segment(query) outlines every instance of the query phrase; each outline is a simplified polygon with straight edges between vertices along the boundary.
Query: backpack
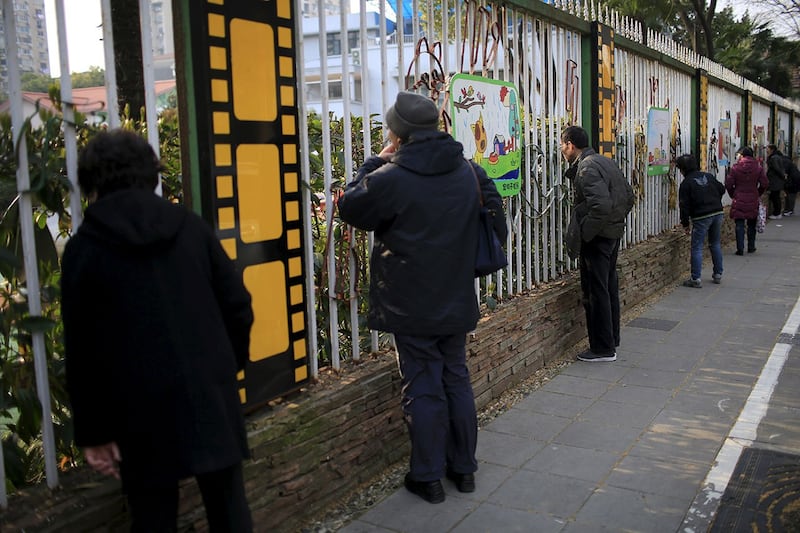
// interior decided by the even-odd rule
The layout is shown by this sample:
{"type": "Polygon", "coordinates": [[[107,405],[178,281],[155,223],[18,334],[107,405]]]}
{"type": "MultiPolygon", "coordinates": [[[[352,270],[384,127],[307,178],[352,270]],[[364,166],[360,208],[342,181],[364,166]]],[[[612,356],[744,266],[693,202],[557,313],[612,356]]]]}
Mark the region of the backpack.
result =
{"type": "Polygon", "coordinates": [[[784,160],[786,179],[786,188],[787,192],[793,193],[797,191],[800,186],[800,171],[789,156],[784,156],[784,160]]]}

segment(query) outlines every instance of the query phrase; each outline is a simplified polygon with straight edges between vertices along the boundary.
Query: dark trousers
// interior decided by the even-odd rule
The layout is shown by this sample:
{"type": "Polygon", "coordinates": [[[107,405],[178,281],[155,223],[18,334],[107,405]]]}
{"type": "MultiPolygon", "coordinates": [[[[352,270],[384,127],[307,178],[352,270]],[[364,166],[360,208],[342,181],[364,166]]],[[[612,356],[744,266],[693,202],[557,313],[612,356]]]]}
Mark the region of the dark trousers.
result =
{"type": "Polygon", "coordinates": [[[782,190],[775,191],[769,191],[769,199],[771,210],[771,215],[777,216],[782,214],[782,197],[781,199],[782,190]]]}
{"type": "MultiPolygon", "coordinates": [[[[242,465],[239,463],[231,467],[208,473],[195,476],[205,505],[208,524],[211,532],[251,533],[253,529],[252,521],[244,490],[242,465]]],[[[159,487],[129,487],[127,496],[132,523],[131,531],[136,533],[155,532],[177,532],[177,517],[179,492],[177,481],[174,485],[159,487]]]]}
{"type": "Polygon", "coordinates": [[[790,192],[787,190],[785,197],[784,212],[787,213],[793,214],[797,192],[790,192]]]}
{"type": "Polygon", "coordinates": [[[620,240],[596,237],[589,242],[583,242],[580,253],[580,268],[582,295],[586,317],[589,346],[593,353],[612,353],[620,342],[620,310],[618,277],[616,269],[620,240]]]}
{"type": "Polygon", "coordinates": [[[461,334],[429,337],[418,337],[394,334],[402,381],[402,409],[409,432],[412,447],[410,463],[410,476],[412,480],[425,482],[441,479],[447,469],[463,474],[473,473],[478,469],[475,454],[477,439],[477,421],[475,403],[468,369],[466,363],[466,333],[461,334]]]}
{"type": "Polygon", "coordinates": [[[737,247],[737,252],[744,252],[745,236],[745,223],[746,225],[747,248],[750,253],[756,250],[755,242],[756,238],[756,227],[757,219],[753,218],[754,219],[735,219],[735,232],[737,247]]]}

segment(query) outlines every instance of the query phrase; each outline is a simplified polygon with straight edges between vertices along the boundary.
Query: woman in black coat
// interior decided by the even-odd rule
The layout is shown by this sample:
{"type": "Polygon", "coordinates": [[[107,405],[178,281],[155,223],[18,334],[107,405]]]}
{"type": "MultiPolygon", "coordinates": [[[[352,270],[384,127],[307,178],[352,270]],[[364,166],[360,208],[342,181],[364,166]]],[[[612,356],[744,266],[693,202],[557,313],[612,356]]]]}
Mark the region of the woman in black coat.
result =
{"type": "Polygon", "coordinates": [[[785,158],[776,145],[770,143],[767,147],[766,173],[769,183],[769,187],[770,219],[780,219],[782,216],[782,193],[786,184],[786,171],[785,158]]]}
{"type": "Polygon", "coordinates": [[[252,527],[244,492],[241,463],[249,455],[236,375],[248,360],[249,334],[253,319],[250,297],[238,273],[208,225],[194,214],[153,194],[160,166],[149,144],[133,133],[119,130],[100,134],[87,145],[79,158],[79,183],[90,204],[80,228],[67,244],[62,263],[62,311],[65,333],[67,385],[73,409],[76,444],[83,448],[88,463],[100,472],[121,478],[129,503],[134,531],[174,530],[176,524],[179,479],[197,476],[212,531],[250,531],[252,527]]]}

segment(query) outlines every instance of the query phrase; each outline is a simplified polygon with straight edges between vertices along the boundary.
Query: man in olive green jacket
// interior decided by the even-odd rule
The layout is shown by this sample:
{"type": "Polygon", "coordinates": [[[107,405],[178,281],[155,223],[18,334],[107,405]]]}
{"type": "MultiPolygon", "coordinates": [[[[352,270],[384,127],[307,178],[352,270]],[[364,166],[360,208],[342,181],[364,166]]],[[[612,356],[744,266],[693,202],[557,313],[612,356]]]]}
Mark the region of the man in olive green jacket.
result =
{"type": "Polygon", "coordinates": [[[626,218],[634,203],[634,192],[615,162],[611,159],[600,155],[588,146],[588,135],[584,129],[577,126],[569,126],[562,134],[561,152],[571,165],[566,174],[573,181],[574,205],[566,240],[569,257],[579,257],[584,308],[586,313],[589,349],[578,355],[579,360],[590,362],[616,361],[616,349],[620,341],[620,312],[618,278],[616,268],[620,240],[624,233],[626,218]]]}

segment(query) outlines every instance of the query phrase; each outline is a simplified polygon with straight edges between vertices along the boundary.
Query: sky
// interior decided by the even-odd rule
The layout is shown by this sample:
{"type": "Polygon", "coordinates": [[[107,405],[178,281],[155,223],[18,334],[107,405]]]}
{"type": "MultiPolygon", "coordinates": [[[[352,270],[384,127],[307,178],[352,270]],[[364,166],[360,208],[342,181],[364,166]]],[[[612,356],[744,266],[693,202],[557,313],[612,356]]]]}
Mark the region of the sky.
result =
{"type": "MultiPolygon", "coordinates": [[[[69,54],[69,66],[71,72],[84,72],[93,66],[104,67],[104,55],[102,39],[100,0],[64,0],[66,20],[67,46],[69,54]]],[[[58,41],[55,4],[55,0],[45,0],[45,13],[48,36],[48,46],[50,54],[50,64],[52,76],[56,77],[60,76],[60,62],[58,54],[58,41]]]]}
{"type": "MultiPolygon", "coordinates": [[[[83,72],[94,66],[104,67],[104,56],[102,38],[100,0],[64,0],[67,23],[67,45],[69,53],[69,64],[71,72],[83,72]]],[[[45,0],[46,20],[49,42],[51,72],[54,77],[60,76],[60,64],[58,54],[58,46],[57,27],[55,13],[55,0],[45,0]]],[[[737,17],[742,15],[749,7],[751,15],[755,14],[753,3],[747,0],[724,0],[719,9],[731,4],[737,17]]]]}

